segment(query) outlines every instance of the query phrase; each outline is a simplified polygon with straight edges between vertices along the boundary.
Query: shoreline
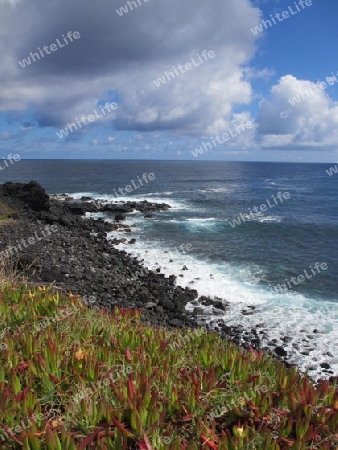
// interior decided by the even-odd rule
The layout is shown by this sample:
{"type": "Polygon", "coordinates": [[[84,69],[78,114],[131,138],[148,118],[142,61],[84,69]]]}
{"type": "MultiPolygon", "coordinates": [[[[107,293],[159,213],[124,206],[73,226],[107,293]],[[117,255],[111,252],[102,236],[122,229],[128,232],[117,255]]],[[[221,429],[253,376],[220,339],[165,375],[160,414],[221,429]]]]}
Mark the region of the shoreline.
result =
{"type": "MultiPolygon", "coordinates": [[[[58,230],[14,257],[17,268],[27,277],[28,281],[38,284],[52,284],[64,291],[83,296],[92,306],[111,309],[116,306],[143,310],[142,318],[150,325],[172,327],[189,327],[194,328],[201,325],[210,330],[214,328],[206,323],[202,324],[200,319],[206,316],[197,312],[193,313],[186,310],[187,304],[192,302],[203,305],[216,307],[222,315],[226,315],[227,305],[222,299],[200,298],[196,290],[175,285],[176,275],[166,276],[158,270],[150,270],[141,264],[136,257],[129,256],[125,250],[118,250],[113,246],[118,244],[118,239],[108,240],[106,235],[112,231],[122,230],[123,234],[122,240],[131,248],[133,244],[132,229],[122,223],[127,214],[136,210],[150,216],[152,212],[170,211],[170,205],[146,202],[96,202],[88,197],[78,200],[57,196],[47,196],[42,188],[35,182],[27,191],[32,203],[28,205],[22,195],[23,185],[13,184],[0,186],[0,199],[19,211],[15,216],[15,222],[2,227],[0,252],[6,244],[3,234],[4,229],[10,230],[10,240],[12,244],[24,236],[34,236],[34,232],[47,226],[57,226],[58,230]],[[105,212],[115,219],[114,223],[84,217],[87,213],[105,212]],[[33,203],[38,211],[31,210],[33,203]]],[[[259,330],[223,324],[215,330],[224,337],[245,348],[261,349],[259,330]]],[[[277,345],[273,353],[269,347],[263,349],[289,366],[282,348],[277,345]]],[[[325,366],[322,376],[328,378],[329,373],[324,372],[330,368],[325,366]]]]}

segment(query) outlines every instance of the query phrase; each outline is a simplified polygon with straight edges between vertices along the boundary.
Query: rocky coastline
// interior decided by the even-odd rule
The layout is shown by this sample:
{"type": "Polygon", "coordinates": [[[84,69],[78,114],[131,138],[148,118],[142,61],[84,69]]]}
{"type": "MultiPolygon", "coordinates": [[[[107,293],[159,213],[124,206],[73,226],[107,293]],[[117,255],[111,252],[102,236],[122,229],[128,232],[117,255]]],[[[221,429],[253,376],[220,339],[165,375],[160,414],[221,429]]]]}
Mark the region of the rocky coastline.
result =
{"type": "MultiPolygon", "coordinates": [[[[116,307],[141,309],[144,321],[155,326],[178,327],[197,327],[197,312],[191,313],[185,309],[186,304],[197,299],[199,294],[195,289],[183,288],[176,284],[174,274],[167,277],[158,270],[154,271],[146,269],[137,259],[130,256],[124,251],[116,249],[114,245],[122,241],[129,245],[133,245],[132,230],[123,223],[126,215],[136,210],[151,218],[154,213],[159,214],[170,209],[170,205],[144,201],[140,202],[96,201],[88,197],[77,200],[66,196],[49,196],[37,182],[24,183],[6,183],[0,187],[0,202],[12,211],[9,215],[9,221],[5,221],[0,228],[0,259],[3,266],[9,270],[15,269],[18,275],[23,275],[28,282],[36,284],[51,285],[65,292],[81,295],[89,306],[110,309],[116,307]],[[103,212],[112,218],[108,223],[101,218],[95,219],[88,217],[87,213],[103,212]],[[108,233],[114,230],[123,230],[123,239],[107,240],[108,233]]],[[[259,333],[257,329],[245,330],[238,326],[228,326],[219,321],[213,329],[235,342],[245,347],[261,348],[259,333]]],[[[199,298],[199,304],[211,305],[222,315],[226,314],[227,303],[219,299],[199,298]]],[[[265,349],[285,362],[287,355],[283,347],[265,349]]],[[[324,367],[323,370],[329,371],[330,367],[324,367]]]]}

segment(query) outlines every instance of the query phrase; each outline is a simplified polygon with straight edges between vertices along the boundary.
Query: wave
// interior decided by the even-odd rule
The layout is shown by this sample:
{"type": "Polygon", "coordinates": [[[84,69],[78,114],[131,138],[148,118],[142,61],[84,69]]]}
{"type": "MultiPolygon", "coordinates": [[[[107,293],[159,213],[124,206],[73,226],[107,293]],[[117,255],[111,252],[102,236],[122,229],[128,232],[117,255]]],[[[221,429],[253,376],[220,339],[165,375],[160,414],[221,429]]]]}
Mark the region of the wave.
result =
{"type": "Polygon", "coordinates": [[[152,193],[144,194],[144,196],[160,196],[164,195],[169,196],[174,194],[174,192],[167,191],[169,192],[156,192],[152,193]]]}
{"type": "Polygon", "coordinates": [[[217,192],[215,193],[224,192],[229,192],[230,190],[229,188],[223,187],[221,188],[212,188],[198,189],[198,192],[206,193],[217,192]]]}
{"type": "Polygon", "coordinates": [[[102,200],[108,202],[139,202],[145,200],[152,203],[166,203],[170,205],[172,210],[179,210],[187,208],[187,203],[184,201],[180,201],[175,199],[162,197],[160,198],[154,194],[145,194],[133,195],[117,196],[113,194],[100,194],[93,192],[78,192],[74,193],[67,193],[66,195],[73,197],[75,199],[79,199],[83,196],[91,197],[95,200],[102,200]]]}
{"type": "MultiPolygon", "coordinates": [[[[336,344],[338,340],[338,304],[315,300],[293,292],[277,293],[270,287],[259,284],[255,276],[258,269],[264,279],[264,269],[242,265],[236,265],[224,262],[221,264],[210,262],[207,254],[194,255],[193,251],[184,253],[178,248],[171,248],[164,242],[142,241],[142,234],[138,235],[136,244],[131,247],[122,243],[116,246],[142,261],[150,269],[159,269],[167,276],[176,274],[177,284],[197,290],[200,296],[222,299],[228,303],[226,315],[212,306],[205,306],[194,301],[187,306],[188,311],[199,307],[201,323],[214,323],[221,320],[228,325],[241,326],[245,329],[255,328],[260,334],[262,346],[283,346],[288,353],[287,359],[291,364],[295,364],[304,372],[309,370],[309,375],[315,378],[323,375],[320,364],[329,363],[333,372],[338,375],[338,356],[336,350],[336,344]],[[185,264],[188,270],[182,270],[185,264]],[[242,312],[249,311],[248,315],[242,312]]],[[[207,225],[213,218],[199,220],[207,225]]]]}
{"type": "Polygon", "coordinates": [[[283,217],[277,216],[264,216],[260,217],[257,217],[250,220],[252,221],[256,221],[262,223],[279,223],[283,221],[283,217]]]}

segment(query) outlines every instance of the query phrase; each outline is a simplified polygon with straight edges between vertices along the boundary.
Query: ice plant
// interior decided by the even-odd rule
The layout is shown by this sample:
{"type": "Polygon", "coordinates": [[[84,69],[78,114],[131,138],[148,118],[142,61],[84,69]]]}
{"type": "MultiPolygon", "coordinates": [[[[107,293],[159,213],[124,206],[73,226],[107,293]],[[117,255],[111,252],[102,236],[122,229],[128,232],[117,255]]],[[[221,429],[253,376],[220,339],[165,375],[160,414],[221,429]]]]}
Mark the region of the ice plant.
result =
{"type": "Polygon", "coordinates": [[[139,311],[118,309],[111,311],[90,309],[79,297],[72,295],[64,297],[50,288],[29,288],[25,286],[5,285],[0,290],[0,448],[41,450],[50,449],[80,449],[129,450],[133,449],[176,450],[214,449],[219,450],[255,449],[284,450],[336,450],[338,446],[338,388],[325,380],[316,384],[292,368],[288,368],[260,351],[241,349],[214,333],[190,329],[171,331],[147,326],[142,322],[139,311]]]}

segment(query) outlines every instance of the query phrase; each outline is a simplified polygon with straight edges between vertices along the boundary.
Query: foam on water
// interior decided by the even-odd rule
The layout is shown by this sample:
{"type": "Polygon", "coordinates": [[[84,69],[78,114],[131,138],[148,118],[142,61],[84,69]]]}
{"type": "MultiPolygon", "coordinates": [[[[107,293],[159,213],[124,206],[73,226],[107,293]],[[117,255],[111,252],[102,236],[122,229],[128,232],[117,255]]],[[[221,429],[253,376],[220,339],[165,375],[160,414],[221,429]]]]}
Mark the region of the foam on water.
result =
{"type": "MultiPolygon", "coordinates": [[[[230,302],[226,315],[218,310],[198,304],[198,308],[205,311],[200,316],[201,322],[211,324],[221,320],[228,325],[241,326],[245,329],[255,328],[260,334],[262,346],[276,347],[283,346],[288,354],[287,359],[290,363],[295,364],[303,371],[309,370],[309,375],[314,378],[325,377],[319,364],[328,363],[334,375],[338,375],[338,304],[306,298],[302,295],[290,292],[278,294],[271,288],[262,287],[257,280],[258,267],[236,266],[225,263],[221,265],[207,261],[207,255],[199,255],[198,258],[185,250],[188,243],[183,243],[183,252],[178,248],[170,249],[165,242],[142,241],[142,221],[133,230],[133,236],[137,237],[137,243],[131,246],[120,244],[116,247],[125,250],[131,255],[138,258],[148,268],[154,270],[158,268],[167,276],[172,274],[177,276],[176,284],[198,290],[199,296],[217,297],[230,302]],[[249,315],[243,315],[243,310],[250,311],[249,315]],[[182,270],[185,264],[189,270],[182,270]],[[251,310],[250,305],[256,308],[251,310]]],[[[196,301],[187,305],[187,310],[196,308],[196,301]]],[[[121,237],[122,233],[114,232],[110,236],[121,237]]],[[[263,268],[259,272],[264,276],[263,268]]],[[[327,377],[333,374],[328,372],[327,377]]],[[[132,217],[128,222],[132,223],[132,217]]]]}
{"type": "Polygon", "coordinates": [[[165,196],[169,196],[174,194],[174,192],[173,192],[167,191],[169,192],[156,192],[152,193],[144,194],[144,196],[161,196],[159,197],[165,196]]]}
{"type": "MultiPolygon", "coordinates": [[[[199,318],[201,322],[211,324],[222,321],[228,325],[242,326],[244,330],[256,329],[261,339],[261,345],[271,347],[282,346],[287,352],[287,361],[295,364],[303,371],[309,370],[309,374],[314,378],[338,375],[338,304],[308,298],[293,292],[277,293],[271,288],[260,285],[258,277],[264,277],[264,269],[257,266],[233,265],[226,263],[219,264],[208,260],[208,254],[194,255],[194,249],[190,252],[186,249],[189,242],[183,242],[183,249],[173,248],[166,242],[157,242],[145,239],[143,234],[145,229],[152,226],[152,222],[144,219],[142,214],[138,212],[127,216],[126,225],[132,226],[133,235],[137,240],[135,245],[118,244],[117,248],[127,251],[130,255],[138,258],[148,268],[154,270],[159,268],[166,276],[177,275],[176,284],[198,290],[199,296],[216,297],[225,300],[229,303],[226,314],[220,310],[216,311],[212,306],[206,307],[195,302],[187,305],[187,309],[191,310],[197,306],[201,312],[199,318]],[[323,374],[320,364],[329,363],[332,373],[323,374]],[[250,314],[243,314],[243,310],[248,311],[250,314]],[[184,265],[189,269],[182,270],[184,265]]],[[[165,221],[192,227],[203,227],[205,232],[223,219],[208,218],[170,219],[165,221]]],[[[165,198],[147,197],[148,201],[169,203],[173,207],[170,211],[186,209],[192,210],[191,205],[170,199],[166,202],[165,198]]],[[[73,194],[74,199],[84,195],[108,201],[117,200],[114,196],[85,193],[73,194]]],[[[253,219],[260,221],[279,221],[283,218],[276,216],[258,216],[253,219]]],[[[129,237],[131,235],[116,231],[109,234],[111,238],[129,237]]],[[[133,197],[123,197],[123,200],[141,201],[143,196],[133,197]]]]}
{"type": "MultiPolygon", "coordinates": [[[[283,221],[283,216],[265,215],[261,212],[259,212],[252,215],[244,215],[245,219],[246,220],[241,220],[241,223],[251,222],[268,223],[279,223],[283,221]]],[[[234,222],[232,221],[237,220],[239,219],[237,218],[235,219],[229,219],[225,221],[229,223],[229,224],[234,222]]]]}
{"type": "MultiPolygon", "coordinates": [[[[251,276],[248,270],[244,268],[233,270],[229,263],[221,267],[216,264],[209,263],[202,254],[198,256],[204,259],[199,260],[187,251],[186,247],[189,243],[183,243],[183,251],[178,248],[174,249],[169,249],[163,244],[149,241],[143,242],[139,240],[139,236],[137,236],[137,242],[131,246],[120,244],[115,247],[126,251],[140,260],[144,260],[145,265],[150,269],[154,270],[158,268],[168,276],[172,274],[177,276],[177,283],[184,287],[187,286],[198,291],[199,295],[224,298],[231,302],[238,302],[238,291],[241,290],[241,295],[244,302],[248,301],[255,304],[263,303],[259,293],[252,295],[251,291],[240,285],[239,279],[245,272],[247,277],[251,276]],[[184,265],[188,267],[188,270],[182,270],[184,265]]],[[[109,237],[121,237],[122,233],[118,232],[112,232],[109,237]]],[[[133,237],[136,233],[138,229],[133,228],[133,237]]]]}
{"type": "Polygon", "coordinates": [[[187,227],[191,229],[196,229],[201,228],[205,231],[211,230],[221,222],[224,222],[221,220],[219,220],[215,218],[188,218],[183,221],[180,221],[180,223],[187,227]]]}
{"type": "Polygon", "coordinates": [[[248,220],[251,221],[256,221],[262,223],[266,222],[269,223],[280,223],[283,219],[282,217],[278,216],[265,216],[263,215],[261,216],[262,217],[258,216],[248,220]]]}
{"type": "Polygon", "coordinates": [[[112,194],[99,194],[91,192],[82,192],[80,193],[68,193],[67,195],[75,199],[79,199],[83,196],[90,197],[96,200],[100,200],[108,202],[129,202],[140,202],[145,200],[151,203],[166,203],[171,206],[170,210],[181,210],[187,208],[186,202],[172,199],[173,198],[167,198],[164,196],[157,196],[154,194],[144,194],[136,195],[116,196],[112,194]]]}
{"type": "Polygon", "coordinates": [[[198,189],[198,192],[207,193],[215,192],[218,193],[229,192],[232,190],[227,187],[222,187],[218,188],[212,188],[198,189]]]}

